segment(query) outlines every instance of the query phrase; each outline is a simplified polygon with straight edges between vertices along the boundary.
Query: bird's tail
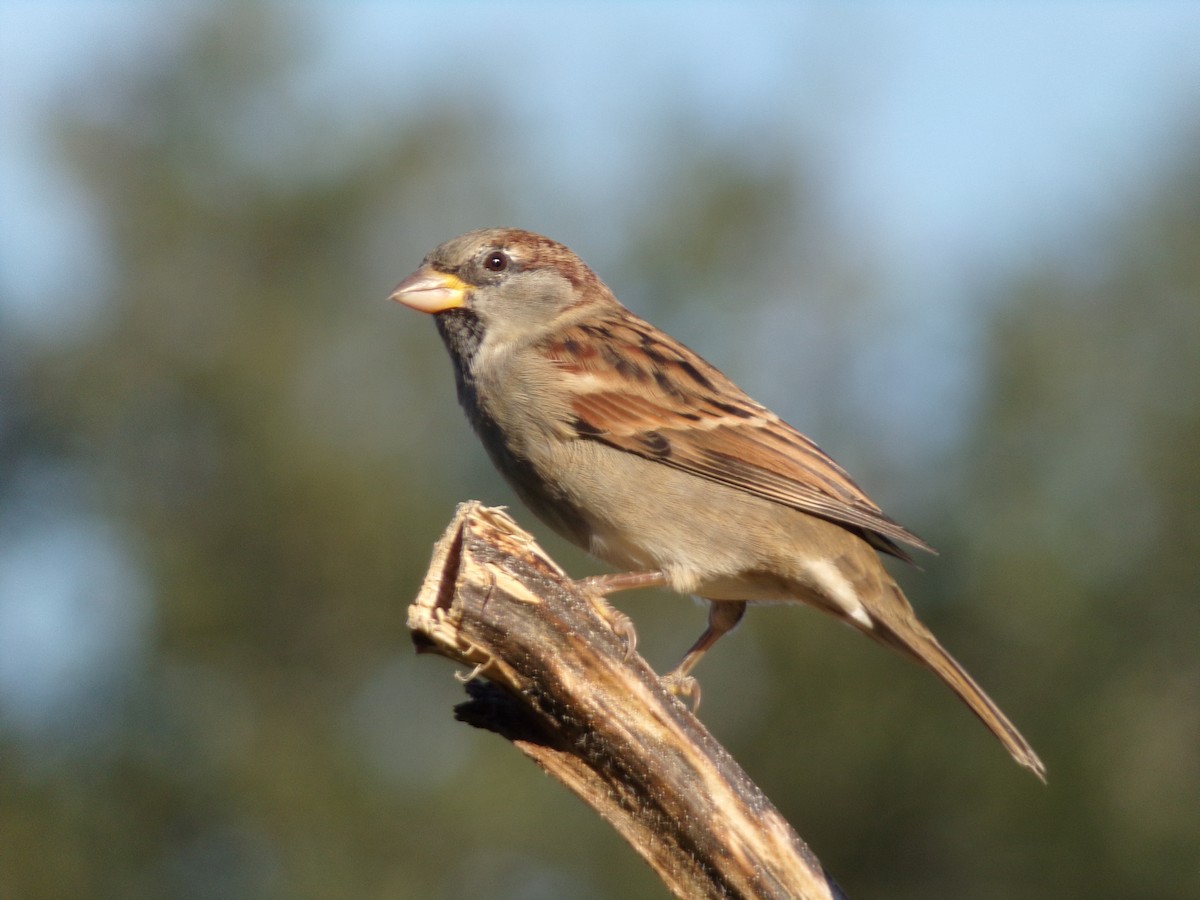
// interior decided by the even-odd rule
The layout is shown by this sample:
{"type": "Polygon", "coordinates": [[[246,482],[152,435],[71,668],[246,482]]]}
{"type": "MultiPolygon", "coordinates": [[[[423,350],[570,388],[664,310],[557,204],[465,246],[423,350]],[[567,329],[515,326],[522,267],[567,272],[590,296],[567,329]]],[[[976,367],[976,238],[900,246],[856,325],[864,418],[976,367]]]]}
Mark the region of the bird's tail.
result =
{"type": "MultiPolygon", "coordinates": [[[[1001,710],[958,662],[944,649],[933,635],[913,616],[907,617],[894,628],[876,618],[873,628],[865,631],[877,640],[898,650],[934,672],[953,690],[1005,747],[1017,763],[1029,769],[1044,783],[1046,779],[1046,768],[1029,743],[1001,710]]],[[[905,608],[909,604],[901,593],[905,608]]]]}

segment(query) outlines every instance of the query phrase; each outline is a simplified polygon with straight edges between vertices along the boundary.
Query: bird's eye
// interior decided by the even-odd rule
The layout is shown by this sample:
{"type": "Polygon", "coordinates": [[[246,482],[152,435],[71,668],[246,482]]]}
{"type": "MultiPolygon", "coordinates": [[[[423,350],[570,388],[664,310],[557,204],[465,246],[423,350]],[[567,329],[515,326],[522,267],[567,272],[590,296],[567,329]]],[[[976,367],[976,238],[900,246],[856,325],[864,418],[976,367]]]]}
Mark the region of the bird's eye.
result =
{"type": "Polygon", "coordinates": [[[509,262],[509,258],[504,252],[496,250],[489,253],[484,260],[484,267],[491,272],[501,272],[508,268],[509,262]]]}

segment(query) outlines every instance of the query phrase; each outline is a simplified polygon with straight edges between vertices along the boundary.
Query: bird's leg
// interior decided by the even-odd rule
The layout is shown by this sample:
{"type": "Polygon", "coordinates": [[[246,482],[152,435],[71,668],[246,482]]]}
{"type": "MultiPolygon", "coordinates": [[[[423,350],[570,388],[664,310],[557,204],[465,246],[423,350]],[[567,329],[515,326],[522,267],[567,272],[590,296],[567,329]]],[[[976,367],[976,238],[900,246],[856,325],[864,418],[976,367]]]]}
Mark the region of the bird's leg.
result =
{"type": "Polygon", "coordinates": [[[646,587],[658,587],[666,584],[666,576],[661,572],[641,572],[615,573],[584,578],[576,582],[593,609],[625,645],[624,657],[626,661],[633,655],[637,642],[637,635],[631,618],[608,603],[604,598],[610,593],[646,587]]]}
{"type": "Polygon", "coordinates": [[[699,683],[690,673],[706,651],[714,645],[718,639],[736,626],[744,615],[748,603],[744,601],[710,601],[710,605],[707,628],[688,651],[679,665],[663,677],[663,682],[671,692],[682,699],[691,701],[693,713],[698,710],[701,696],[699,683]]]}
{"type": "Polygon", "coordinates": [[[666,575],[659,571],[612,573],[579,579],[576,583],[583,591],[603,597],[616,592],[646,587],[661,587],[667,584],[666,575]]]}

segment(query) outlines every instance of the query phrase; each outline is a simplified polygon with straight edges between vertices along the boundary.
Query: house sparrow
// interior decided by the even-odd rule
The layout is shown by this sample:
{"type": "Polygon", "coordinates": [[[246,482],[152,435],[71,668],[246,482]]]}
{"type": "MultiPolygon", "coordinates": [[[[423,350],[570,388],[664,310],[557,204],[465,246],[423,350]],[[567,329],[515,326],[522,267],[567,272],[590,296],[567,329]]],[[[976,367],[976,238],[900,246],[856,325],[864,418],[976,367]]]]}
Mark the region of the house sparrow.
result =
{"type": "Polygon", "coordinates": [[[440,245],[390,298],[431,315],[453,360],[459,400],[492,460],[530,509],[560,534],[621,571],[587,580],[588,589],[600,595],[633,587],[660,585],[710,601],[708,627],[667,679],[685,694],[695,683],[689,674],[703,653],[740,620],[748,603],[800,601],[814,606],[927,667],[949,685],[1020,763],[1044,780],[1044,765],[1017,729],[920,621],[876,552],[912,561],[900,544],[931,551],[926,543],[885,515],[823,450],[745,393],[704,359],[622,306],[602,281],[567,246],[516,228],[473,231],[440,245]]]}

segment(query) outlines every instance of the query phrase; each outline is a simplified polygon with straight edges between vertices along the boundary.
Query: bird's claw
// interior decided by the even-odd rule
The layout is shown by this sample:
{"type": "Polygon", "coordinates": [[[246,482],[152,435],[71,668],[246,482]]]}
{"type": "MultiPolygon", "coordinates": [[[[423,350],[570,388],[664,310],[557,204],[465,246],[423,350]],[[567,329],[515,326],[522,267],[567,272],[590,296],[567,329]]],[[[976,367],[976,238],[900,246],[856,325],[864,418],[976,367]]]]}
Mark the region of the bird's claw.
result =
{"type": "Polygon", "coordinates": [[[690,704],[692,713],[695,714],[699,708],[701,696],[701,689],[698,681],[694,676],[673,671],[662,676],[661,681],[667,690],[686,704],[690,704]]]}
{"type": "Polygon", "coordinates": [[[577,582],[592,609],[604,622],[623,645],[623,661],[628,662],[634,654],[637,643],[637,634],[631,617],[612,606],[603,595],[590,588],[591,579],[585,578],[577,582]]]}

